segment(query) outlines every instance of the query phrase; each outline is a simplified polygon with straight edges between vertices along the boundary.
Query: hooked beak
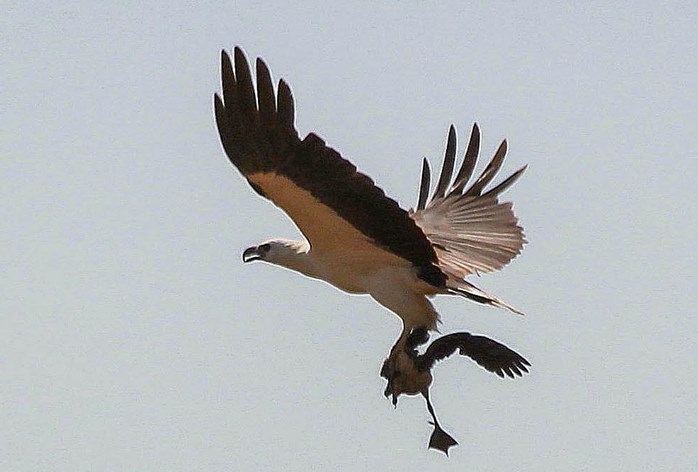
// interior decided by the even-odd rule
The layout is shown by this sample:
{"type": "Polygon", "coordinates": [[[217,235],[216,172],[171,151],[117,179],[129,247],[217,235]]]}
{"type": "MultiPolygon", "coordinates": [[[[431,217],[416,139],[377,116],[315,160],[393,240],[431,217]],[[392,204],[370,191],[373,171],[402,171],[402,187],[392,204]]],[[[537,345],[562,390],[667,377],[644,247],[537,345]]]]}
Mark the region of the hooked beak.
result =
{"type": "Polygon", "coordinates": [[[257,247],[250,247],[245,250],[242,255],[242,259],[245,263],[261,259],[262,257],[257,247]]]}

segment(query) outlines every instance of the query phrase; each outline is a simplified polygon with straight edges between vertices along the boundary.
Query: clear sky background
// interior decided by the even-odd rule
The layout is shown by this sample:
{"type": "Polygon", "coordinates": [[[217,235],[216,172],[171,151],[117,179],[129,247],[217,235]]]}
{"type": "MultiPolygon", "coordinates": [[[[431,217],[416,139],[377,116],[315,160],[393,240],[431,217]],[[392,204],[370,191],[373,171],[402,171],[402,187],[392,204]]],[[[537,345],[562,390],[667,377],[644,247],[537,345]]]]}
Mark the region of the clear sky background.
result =
{"type": "Polygon", "coordinates": [[[100,2],[4,2],[2,12],[0,111],[0,469],[8,471],[410,470],[531,471],[695,470],[698,466],[698,345],[698,250],[698,59],[698,8],[691,2],[634,2],[631,7],[603,2],[302,2],[219,2],[157,3],[124,1],[111,8],[100,2]],[[220,89],[219,49],[238,45],[267,61],[275,78],[285,77],[295,93],[299,133],[317,132],[408,209],[416,203],[421,158],[442,159],[448,125],[457,125],[460,156],[473,121],[482,127],[482,153],[489,158],[504,137],[510,142],[506,173],[528,162],[526,175],[504,196],[513,201],[531,244],[504,272],[482,276],[476,283],[529,314],[525,319],[455,298],[437,298],[444,333],[465,330],[498,338],[534,364],[527,378],[504,381],[457,356],[437,366],[432,396],[443,426],[461,442],[449,458],[425,447],[431,430],[422,398],[402,397],[396,411],[383,396],[379,368],[400,329],[400,321],[367,297],[349,296],[323,284],[265,264],[241,264],[243,249],[273,236],[297,237],[296,228],[272,205],[254,194],[223,154],[213,119],[212,94],[220,89]]]}

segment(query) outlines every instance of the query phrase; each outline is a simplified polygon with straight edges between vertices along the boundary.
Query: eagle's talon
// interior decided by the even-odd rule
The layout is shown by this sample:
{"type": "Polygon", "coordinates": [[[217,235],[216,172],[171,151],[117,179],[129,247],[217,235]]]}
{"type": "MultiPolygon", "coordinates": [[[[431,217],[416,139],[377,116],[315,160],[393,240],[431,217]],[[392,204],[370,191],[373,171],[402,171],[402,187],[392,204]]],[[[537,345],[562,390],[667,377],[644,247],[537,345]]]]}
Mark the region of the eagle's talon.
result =
{"type": "Polygon", "coordinates": [[[395,386],[395,379],[401,376],[401,372],[395,369],[392,356],[384,361],[380,375],[388,381],[384,393],[384,397],[389,398],[392,396],[391,402],[395,408],[397,405],[398,399],[400,392],[396,391],[395,386]]]}

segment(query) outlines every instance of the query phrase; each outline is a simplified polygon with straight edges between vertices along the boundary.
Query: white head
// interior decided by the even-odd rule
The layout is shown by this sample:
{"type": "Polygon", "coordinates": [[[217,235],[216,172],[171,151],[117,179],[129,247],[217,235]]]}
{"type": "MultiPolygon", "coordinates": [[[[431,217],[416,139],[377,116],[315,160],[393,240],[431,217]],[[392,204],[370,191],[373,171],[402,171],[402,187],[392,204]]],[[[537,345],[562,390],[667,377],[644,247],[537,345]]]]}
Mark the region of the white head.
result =
{"type": "Polygon", "coordinates": [[[276,239],[267,241],[257,246],[250,247],[244,251],[242,257],[244,262],[250,262],[259,260],[282,266],[309,275],[309,261],[308,255],[310,247],[308,243],[304,241],[297,241],[281,239],[276,239]]]}

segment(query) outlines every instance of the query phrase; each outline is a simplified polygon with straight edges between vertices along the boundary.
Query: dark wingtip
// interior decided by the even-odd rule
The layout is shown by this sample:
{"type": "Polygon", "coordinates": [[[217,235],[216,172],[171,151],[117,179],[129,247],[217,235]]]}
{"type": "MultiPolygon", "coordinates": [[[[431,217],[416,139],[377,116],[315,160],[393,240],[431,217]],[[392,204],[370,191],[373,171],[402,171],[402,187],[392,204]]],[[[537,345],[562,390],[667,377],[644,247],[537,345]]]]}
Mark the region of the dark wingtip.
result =
{"type": "Polygon", "coordinates": [[[222,48],[221,53],[221,67],[224,68],[227,66],[232,68],[232,62],[230,56],[226,50],[222,48]]]}
{"type": "Polygon", "coordinates": [[[281,79],[278,81],[277,96],[277,109],[279,116],[279,122],[287,128],[292,129],[294,125],[295,117],[295,112],[292,92],[285,80],[281,79]]]}
{"type": "Polygon", "coordinates": [[[429,164],[428,160],[424,156],[422,166],[422,171],[420,185],[420,189],[418,197],[417,210],[422,210],[425,208],[428,197],[429,190],[431,178],[431,173],[429,164]]]}
{"type": "Polygon", "coordinates": [[[471,140],[474,139],[476,140],[478,144],[478,149],[479,147],[479,143],[481,136],[481,132],[479,126],[475,121],[471,130],[471,140]]]}
{"type": "Polygon", "coordinates": [[[432,201],[438,198],[444,197],[452,178],[453,170],[455,164],[456,148],[456,133],[455,126],[451,125],[448,133],[445,153],[441,171],[434,193],[432,196],[432,201]]]}
{"type": "Polygon", "coordinates": [[[474,123],[472,128],[470,137],[466,149],[461,166],[457,174],[453,184],[453,192],[461,193],[470,179],[475,168],[479,153],[480,143],[480,132],[478,124],[474,123]]]}
{"type": "Polygon", "coordinates": [[[231,63],[230,59],[230,55],[228,53],[225,49],[222,49],[221,52],[221,63],[223,64],[227,62],[227,63],[231,63]]]}

